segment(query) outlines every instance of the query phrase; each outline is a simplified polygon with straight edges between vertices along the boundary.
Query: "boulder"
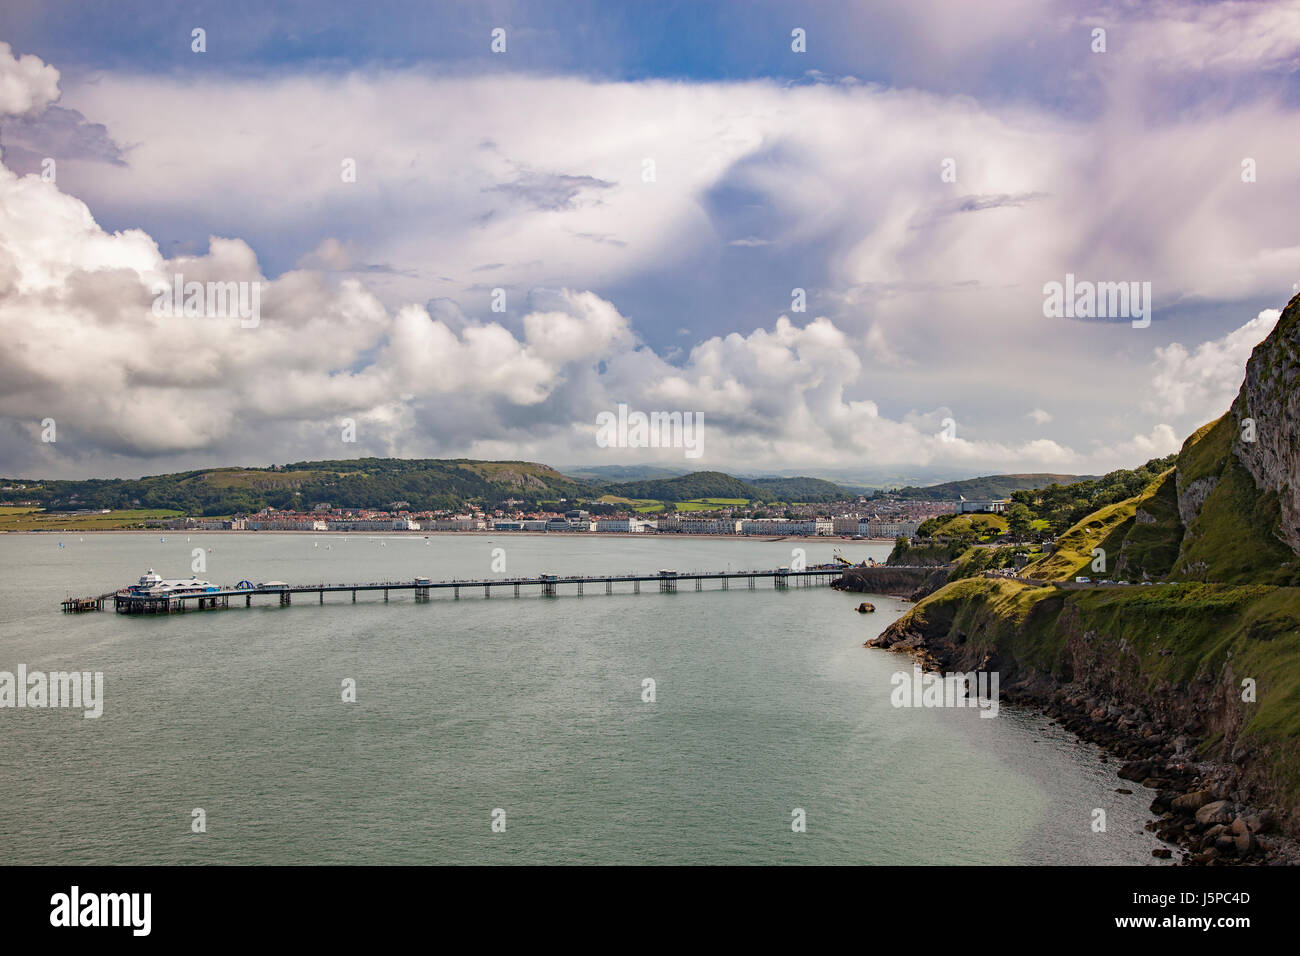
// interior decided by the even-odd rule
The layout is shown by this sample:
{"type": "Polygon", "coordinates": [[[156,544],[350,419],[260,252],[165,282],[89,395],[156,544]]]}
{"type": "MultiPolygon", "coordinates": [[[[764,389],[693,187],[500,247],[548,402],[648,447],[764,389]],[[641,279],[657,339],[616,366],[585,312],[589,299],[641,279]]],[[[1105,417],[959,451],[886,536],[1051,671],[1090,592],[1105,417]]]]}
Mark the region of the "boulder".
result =
{"type": "Polygon", "coordinates": [[[1232,818],[1232,806],[1230,802],[1225,800],[1218,800],[1201,806],[1195,813],[1196,822],[1203,825],[1224,824],[1230,822],[1232,818]]]}
{"type": "Polygon", "coordinates": [[[1126,763],[1117,771],[1117,775],[1122,779],[1137,781],[1141,781],[1151,776],[1154,768],[1154,762],[1150,760],[1139,760],[1126,763]]]}
{"type": "Polygon", "coordinates": [[[1236,851],[1238,856],[1244,858],[1254,853],[1258,845],[1254,839],[1253,834],[1248,833],[1244,835],[1236,837],[1236,851]]]}
{"type": "Polygon", "coordinates": [[[876,609],[874,605],[868,602],[861,602],[857,609],[858,613],[873,613],[876,609]]]}
{"type": "Polygon", "coordinates": [[[1271,810],[1264,809],[1245,818],[1245,823],[1253,834],[1264,834],[1271,831],[1275,823],[1275,819],[1271,810]]]}
{"type": "Polygon", "coordinates": [[[1193,814],[1207,804],[1213,801],[1213,794],[1205,790],[1199,790],[1176,797],[1170,804],[1171,808],[1177,812],[1188,814],[1193,814]]]}

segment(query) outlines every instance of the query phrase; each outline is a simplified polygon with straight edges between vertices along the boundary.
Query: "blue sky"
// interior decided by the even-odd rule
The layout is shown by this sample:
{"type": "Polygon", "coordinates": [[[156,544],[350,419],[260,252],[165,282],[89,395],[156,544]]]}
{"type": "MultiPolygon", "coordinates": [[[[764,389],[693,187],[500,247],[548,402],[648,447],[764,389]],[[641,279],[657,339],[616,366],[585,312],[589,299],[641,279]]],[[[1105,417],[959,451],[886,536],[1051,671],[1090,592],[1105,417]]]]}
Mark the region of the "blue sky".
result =
{"type": "Polygon", "coordinates": [[[1293,222],[1300,163],[1283,132],[1297,127],[1298,3],[1002,3],[494,3],[488,4],[8,3],[0,27],[9,114],[1,127],[9,202],[0,217],[0,247],[21,279],[0,296],[0,327],[30,348],[12,350],[0,399],[0,471],[9,474],[141,474],[168,468],[381,454],[543,459],[554,464],[646,464],[834,474],[852,479],[1036,470],[1098,472],[1171,451],[1188,431],[1226,408],[1249,352],[1300,279],[1293,222]],[[206,280],[265,282],[267,319],[257,330],[205,326],[202,333],[128,319],[157,278],[183,271],[206,280]],[[623,400],[643,409],[697,410],[710,423],[704,460],[685,463],[668,451],[595,446],[594,416],[623,400]],[[1152,325],[1044,317],[1043,285],[1069,274],[1100,282],[1152,282],[1152,325]],[[89,379],[38,355],[49,338],[82,343],[100,366],[89,379]],[[160,341],[181,333],[196,354],[165,374],[141,367],[160,341]],[[182,410],[163,432],[126,424],[158,407],[182,410]],[[356,445],[339,448],[340,419],[358,421],[356,445]],[[62,423],[58,443],[38,441],[46,416],[62,423]],[[937,438],[944,418],[958,422],[956,442],[937,438]],[[206,52],[191,51],[192,28],[206,30],[206,52]],[[507,31],[504,55],[489,48],[496,27],[507,31]],[[807,52],[792,51],[792,29],[806,30],[807,52]],[[805,289],[807,311],[793,309],[793,289],[805,289]]]}

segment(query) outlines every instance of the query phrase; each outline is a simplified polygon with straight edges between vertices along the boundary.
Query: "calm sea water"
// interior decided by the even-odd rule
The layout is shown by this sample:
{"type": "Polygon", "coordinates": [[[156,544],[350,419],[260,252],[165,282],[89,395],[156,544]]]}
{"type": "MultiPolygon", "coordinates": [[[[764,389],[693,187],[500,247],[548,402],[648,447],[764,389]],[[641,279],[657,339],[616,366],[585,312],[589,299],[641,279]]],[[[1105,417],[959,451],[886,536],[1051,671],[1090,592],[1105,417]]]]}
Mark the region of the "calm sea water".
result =
{"type": "MultiPolygon", "coordinates": [[[[744,568],[790,564],[792,542],[578,536],[472,536],[206,535],[0,535],[0,668],[103,671],[106,698],[101,719],[84,719],[79,711],[0,709],[0,839],[8,863],[766,863],[878,864],[1147,863],[1156,840],[1141,830],[1150,794],[1118,795],[1112,765],[1038,716],[1004,706],[995,720],[968,709],[896,709],[890,705],[890,676],[911,666],[904,656],[861,646],[907,608],[898,598],[840,594],[827,588],[716,591],[572,596],[410,599],[329,597],[300,603],[148,618],[59,612],[58,601],[134,582],[146,569],[188,578],[193,547],[205,548],[206,577],[216,582],[281,579],[294,583],[492,576],[492,548],[504,548],[508,574],[744,568]],[[190,831],[194,808],[206,811],[207,833],[190,831]],[[357,703],[342,702],[342,681],[356,681],[357,703]],[[1094,808],[1107,811],[1106,833],[1092,831],[1094,808]],[[880,608],[873,616],[853,613],[864,596],[880,608]],[[796,807],[806,813],[806,832],[791,831],[796,807]],[[656,681],[655,702],[641,700],[644,679],[656,681]],[[492,832],[492,813],[505,810],[505,832],[492,832]]],[[[810,564],[828,560],[835,543],[853,560],[884,556],[888,546],[803,541],[810,564]]]]}

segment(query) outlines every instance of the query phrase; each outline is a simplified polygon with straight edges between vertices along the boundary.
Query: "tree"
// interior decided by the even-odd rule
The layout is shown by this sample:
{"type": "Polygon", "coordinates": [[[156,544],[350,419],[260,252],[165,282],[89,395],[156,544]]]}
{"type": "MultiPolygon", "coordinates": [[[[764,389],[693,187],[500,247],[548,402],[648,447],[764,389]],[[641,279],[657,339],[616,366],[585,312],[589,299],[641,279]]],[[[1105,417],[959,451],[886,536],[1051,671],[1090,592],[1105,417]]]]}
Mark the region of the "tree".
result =
{"type": "Polygon", "coordinates": [[[1018,541],[1026,540],[1030,535],[1032,530],[1032,514],[1025,504],[1017,502],[1009,507],[1006,513],[1009,537],[1018,541]]]}

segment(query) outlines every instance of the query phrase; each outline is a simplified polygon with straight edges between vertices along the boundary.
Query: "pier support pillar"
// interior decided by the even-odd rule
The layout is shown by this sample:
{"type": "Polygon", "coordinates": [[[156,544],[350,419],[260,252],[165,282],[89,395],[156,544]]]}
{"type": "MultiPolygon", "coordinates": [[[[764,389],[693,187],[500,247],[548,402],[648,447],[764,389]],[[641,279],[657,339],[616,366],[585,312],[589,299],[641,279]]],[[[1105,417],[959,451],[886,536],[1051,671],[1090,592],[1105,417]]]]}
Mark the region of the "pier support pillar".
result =
{"type": "Polygon", "coordinates": [[[357,597],[357,593],[355,589],[351,591],[352,599],[352,603],[356,603],[357,597]]]}
{"type": "Polygon", "coordinates": [[[577,584],[577,595],[582,597],[583,593],[583,582],[579,581],[577,584]]]}
{"type": "Polygon", "coordinates": [[[520,586],[517,582],[513,585],[514,595],[517,599],[520,595],[520,586]]]}
{"type": "Polygon", "coordinates": [[[484,586],[484,595],[485,599],[490,599],[490,585],[486,584],[484,586]]]}
{"type": "Polygon", "coordinates": [[[251,593],[250,595],[246,595],[246,607],[251,607],[251,593]]]}
{"type": "Polygon", "coordinates": [[[389,589],[385,588],[384,591],[384,601],[387,602],[389,601],[389,589]]]}
{"type": "Polygon", "coordinates": [[[640,594],[640,584],[641,584],[640,580],[634,581],[634,594],[640,594]]]}
{"type": "Polygon", "coordinates": [[[606,592],[607,595],[612,594],[612,580],[605,580],[606,592]]]}
{"type": "Polygon", "coordinates": [[[318,593],[319,599],[319,604],[323,605],[324,590],[320,590],[318,593]]]}
{"type": "Polygon", "coordinates": [[[280,606],[291,606],[291,594],[286,591],[280,592],[280,606]]]}

